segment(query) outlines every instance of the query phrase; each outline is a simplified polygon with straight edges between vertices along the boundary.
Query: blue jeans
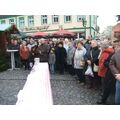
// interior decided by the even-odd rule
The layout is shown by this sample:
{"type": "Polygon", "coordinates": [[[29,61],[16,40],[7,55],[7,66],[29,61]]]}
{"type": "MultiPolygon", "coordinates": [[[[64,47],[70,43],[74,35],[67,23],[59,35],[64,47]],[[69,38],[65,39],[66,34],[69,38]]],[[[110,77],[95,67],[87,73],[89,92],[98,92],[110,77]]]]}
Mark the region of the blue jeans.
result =
{"type": "Polygon", "coordinates": [[[53,75],[55,73],[54,66],[54,64],[50,64],[50,71],[53,75]]]}
{"type": "Polygon", "coordinates": [[[115,100],[115,104],[120,105],[120,81],[117,80],[116,83],[116,87],[115,100]]]}

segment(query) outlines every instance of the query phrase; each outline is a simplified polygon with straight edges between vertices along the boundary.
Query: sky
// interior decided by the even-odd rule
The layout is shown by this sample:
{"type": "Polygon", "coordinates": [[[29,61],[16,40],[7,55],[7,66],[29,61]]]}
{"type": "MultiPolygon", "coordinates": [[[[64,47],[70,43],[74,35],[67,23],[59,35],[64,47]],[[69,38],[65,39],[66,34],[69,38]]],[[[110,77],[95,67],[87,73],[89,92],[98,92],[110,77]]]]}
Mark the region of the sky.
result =
{"type": "Polygon", "coordinates": [[[102,32],[105,28],[105,27],[109,26],[113,25],[112,26],[116,24],[116,22],[117,24],[115,15],[111,15],[107,14],[109,15],[105,14],[107,15],[99,15],[98,20],[98,26],[100,26],[100,32],[102,32]]]}

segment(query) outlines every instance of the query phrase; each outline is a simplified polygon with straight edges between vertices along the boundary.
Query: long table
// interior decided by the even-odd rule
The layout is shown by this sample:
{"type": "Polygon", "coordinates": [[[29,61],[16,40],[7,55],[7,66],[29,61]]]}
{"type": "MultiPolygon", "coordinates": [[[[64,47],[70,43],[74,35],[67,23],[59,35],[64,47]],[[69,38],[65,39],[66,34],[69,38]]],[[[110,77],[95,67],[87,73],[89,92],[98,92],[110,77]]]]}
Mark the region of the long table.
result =
{"type": "Polygon", "coordinates": [[[24,87],[23,88],[19,93],[18,96],[18,100],[16,104],[17,105],[51,105],[53,104],[52,95],[50,80],[50,76],[49,72],[48,63],[37,63],[39,64],[35,64],[33,68],[27,78],[27,80],[24,87]]]}

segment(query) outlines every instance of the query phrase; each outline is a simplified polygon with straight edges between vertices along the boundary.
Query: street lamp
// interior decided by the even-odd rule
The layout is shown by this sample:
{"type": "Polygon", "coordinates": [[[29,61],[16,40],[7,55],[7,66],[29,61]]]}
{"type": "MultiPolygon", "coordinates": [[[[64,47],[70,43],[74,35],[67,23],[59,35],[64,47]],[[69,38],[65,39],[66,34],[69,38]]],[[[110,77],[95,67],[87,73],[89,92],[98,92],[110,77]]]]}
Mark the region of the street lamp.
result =
{"type": "Polygon", "coordinates": [[[85,39],[86,37],[86,30],[87,20],[86,22],[85,18],[82,19],[82,24],[85,30],[85,39]]]}

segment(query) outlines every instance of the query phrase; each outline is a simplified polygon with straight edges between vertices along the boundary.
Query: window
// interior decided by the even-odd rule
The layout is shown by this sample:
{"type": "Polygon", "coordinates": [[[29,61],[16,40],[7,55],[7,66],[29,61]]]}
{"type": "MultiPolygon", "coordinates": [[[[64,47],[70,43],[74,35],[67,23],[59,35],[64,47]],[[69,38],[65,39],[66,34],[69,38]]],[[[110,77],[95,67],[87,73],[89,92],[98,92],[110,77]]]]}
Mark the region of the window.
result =
{"type": "Polygon", "coordinates": [[[71,22],[71,16],[65,16],[65,22],[71,22]]]}
{"type": "Polygon", "coordinates": [[[5,20],[1,20],[1,24],[5,24],[6,21],[5,20]]]}
{"type": "Polygon", "coordinates": [[[29,27],[34,26],[34,16],[28,16],[28,25],[29,27]]]}
{"type": "Polygon", "coordinates": [[[14,24],[14,19],[9,19],[9,24],[14,24]]]}
{"type": "Polygon", "coordinates": [[[20,17],[19,20],[19,27],[21,28],[25,26],[25,22],[24,17],[20,17]]]}
{"type": "Polygon", "coordinates": [[[78,14],[77,19],[78,22],[83,20],[84,19],[85,20],[86,19],[85,15],[79,15],[78,14]]]}
{"type": "Polygon", "coordinates": [[[42,14],[41,19],[42,24],[47,24],[48,23],[47,19],[47,15],[43,15],[42,14]]]}
{"type": "Polygon", "coordinates": [[[59,16],[58,15],[54,15],[52,16],[53,20],[53,23],[58,23],[59,21],[59,16]]]}

